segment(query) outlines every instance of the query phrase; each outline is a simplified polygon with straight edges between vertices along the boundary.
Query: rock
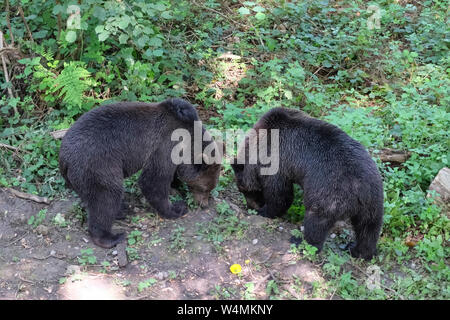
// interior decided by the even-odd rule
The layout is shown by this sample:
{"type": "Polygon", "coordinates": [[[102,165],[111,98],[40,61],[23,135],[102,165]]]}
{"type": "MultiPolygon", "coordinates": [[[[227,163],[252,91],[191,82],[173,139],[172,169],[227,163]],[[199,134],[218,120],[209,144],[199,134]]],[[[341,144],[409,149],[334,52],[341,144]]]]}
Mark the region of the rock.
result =
{"type": "Polygon", "coordinates": [[[38,225],[35,230],[36,230],[37,233],[45,236],[48,235],[49,231],[49,228],[47,226],[43,225],[38,225]]]}
{"type": "Polygon", "coordinates": [[[253,239],[252,243],[254,244],[252,245],[256,245],[258,243],[258,239],[253,239]]]}
{"type": "Polygon", "coordinates": [[[66,271],[66,275],[71,275],[79,273],[81,269],[80,270],[80,266],[76,265],[68,265],[66,271]]]}
{"type": "Polygon", "coordinates": [[[166,272],[160,272],[155,275],[155,277],[159,280],[163,280],[167,278],[168,277],[168,273],[166,272]]]}
{"type": "MultiPolygon", "coordinates": [[[[440,204],[444,206],[445,211],[446,215],[450,218],[450,203],[450,169],[444,166],[438,173],[430,185],[429,190],[434,190],[437,194],[435,200],[440,204]]],[[[428,193],[427,197],[431,197],[431,193],[428,193]]]]}
{"type": "Polygon", "coordinates": [[[126,250],[126,241],[123,241],[116,245],[118,263],[119,267],[125,267],[128,263],[127,255],[126,250]]]}

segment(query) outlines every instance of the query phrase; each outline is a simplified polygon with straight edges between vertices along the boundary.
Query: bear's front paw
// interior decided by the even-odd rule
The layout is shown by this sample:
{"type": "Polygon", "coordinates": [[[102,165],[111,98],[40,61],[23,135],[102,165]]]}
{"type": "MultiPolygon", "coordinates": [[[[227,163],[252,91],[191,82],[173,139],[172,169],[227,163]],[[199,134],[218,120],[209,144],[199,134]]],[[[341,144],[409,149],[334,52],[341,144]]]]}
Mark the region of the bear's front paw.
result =
{"type": "Polygon", "coordinates": [[[352,241],[343,247],[344,252],[345,251],[348,251],[352,257],[357,258],[361,257],[356,247],[356,242],[352,241]]]}
{"type": "Polygon", "coordinates": [[[126,236],[125,237],[125,233],[121,232],[123,233],[114,234],[110,233],[106,233],[101,236],[97,235],[91,235],[93,242],[100,247],[108,249],[113,247],[124,240],[126,236]]]}
{"type": "Polygon", "coordinates": [[[259,215],[263,217],[271,218],[272,219],[278,216],[269,210],[268,209],[267,205],[264,205],[263,207],[257,210],[258,214],[259,215]]]}
{"type": "Polygon", "coordinates": [[[300,245],[303,241],[304,240],[302,236],[300,235],[292,235],[289,241],[291,244],[300,245]]]}
{"type": "Polygon", "coordinates": [[[188,209],[186,203],[183,201],[177,201],[173,203],[172,202],[169,215],[164,217],[171,219],[175,219],[185,215],[186,213],[187,215],[188,209]]]}

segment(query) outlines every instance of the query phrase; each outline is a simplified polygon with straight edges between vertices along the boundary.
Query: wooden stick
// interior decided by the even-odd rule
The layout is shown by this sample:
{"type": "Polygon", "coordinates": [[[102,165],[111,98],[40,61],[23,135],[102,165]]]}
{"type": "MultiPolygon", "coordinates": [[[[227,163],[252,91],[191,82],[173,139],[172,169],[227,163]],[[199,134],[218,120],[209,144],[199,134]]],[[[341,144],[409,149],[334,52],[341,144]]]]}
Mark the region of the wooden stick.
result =
{"type": "Polygon", "coordinates": [[[22,150],[17,147],[11,146],[6,144],[0,143],[0,147],[1,147],[15,151],[20,151],[22,150]]]}
{"type": "Polygon", "coordinates": [[[25,199],[35,201],[33,202],[49,204],[51,203],[47,197],[41,197],[36,195],[24,193],[11,188],[6,188],[6,190],[7,190],[17,197],[25,199]]]}
{"type": "MultiPolygon", "coordinates": [[[[1,57],[3,68],[3,70],[5,78],[6,83],[9,83],[9,76],[7,68],[5,59],[3,54],[2,52],[1,57]]],[[[0,33],[0,52],[3,48],[3,34],[1,30],[0,33]]],[[[13,92],[11,87],[9,85],[7,89],[10,98],[14,98],[13,92]]],[[[17,107],[14,107],[14,111],[17,115],[18,112],[17,107]]]]}

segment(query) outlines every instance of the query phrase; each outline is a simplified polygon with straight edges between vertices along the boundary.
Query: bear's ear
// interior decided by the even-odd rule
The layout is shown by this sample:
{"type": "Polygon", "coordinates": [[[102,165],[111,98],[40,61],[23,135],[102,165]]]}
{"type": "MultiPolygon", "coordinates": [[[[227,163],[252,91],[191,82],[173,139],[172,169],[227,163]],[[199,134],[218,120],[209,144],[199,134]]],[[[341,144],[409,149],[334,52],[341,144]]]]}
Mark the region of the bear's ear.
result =
{"type": "Polygon", "coordinates": [[[244,164],[242,164],[232,163],[231,165],[235,173],[240,172],[242,172],[244,169],[244,164]]]}

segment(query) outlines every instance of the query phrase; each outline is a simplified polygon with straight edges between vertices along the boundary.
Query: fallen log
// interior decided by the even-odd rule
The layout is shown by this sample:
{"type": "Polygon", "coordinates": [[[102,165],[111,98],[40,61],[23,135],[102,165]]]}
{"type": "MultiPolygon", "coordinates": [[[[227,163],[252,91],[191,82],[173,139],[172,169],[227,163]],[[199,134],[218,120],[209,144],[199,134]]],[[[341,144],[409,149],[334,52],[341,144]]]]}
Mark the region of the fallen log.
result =
{"type": "Polygon", "coordinates": [[[391,148],[386,148],[379,150],[379,152],[378,153],[374,153],[374,156],[378,158],[383,162],[398,163],[403,163],[407,161],[410,157],[411,156],[411,152],[407,151],[390,149],[391,148]]]}

